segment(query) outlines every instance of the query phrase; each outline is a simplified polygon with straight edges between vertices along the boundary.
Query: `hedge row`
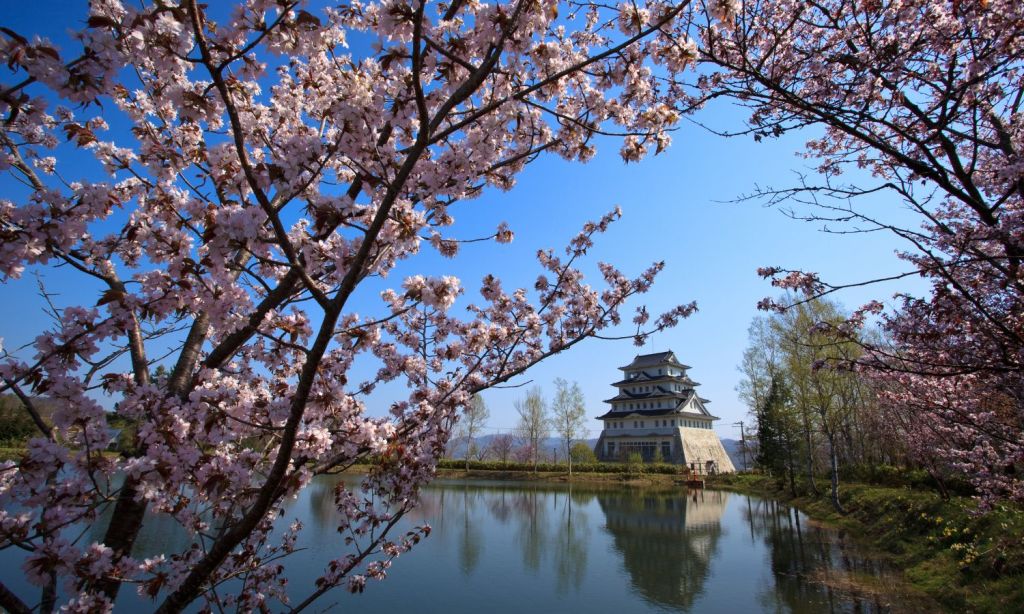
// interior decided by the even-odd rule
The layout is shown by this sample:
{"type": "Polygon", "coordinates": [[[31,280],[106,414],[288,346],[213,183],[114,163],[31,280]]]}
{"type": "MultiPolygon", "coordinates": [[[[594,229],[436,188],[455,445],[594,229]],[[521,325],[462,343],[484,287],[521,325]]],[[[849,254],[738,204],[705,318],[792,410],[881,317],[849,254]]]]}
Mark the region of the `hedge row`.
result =
{"type": "MultiPolygon", "coordinates": [[[[573,472],[584,473],[616,473],[620,474],[637,473],[670,474],[680,473],[686,471],[682,466],[663,463],[638,464],[634,463],[617,463],[598,462],[594,463],[573,463],[572,468],[573,472]]],[[[506,462],[492,460],[478,461],[472,459],[469,463],[469,470],[486,471],[559,472],[568,472],[568,466],[564,463],[538,463],[535,467],[532,463],[506,462]]],[[[466,463],[465,459],[442,459],[438,464],[439,469],[466,469],[466,463]]]]}

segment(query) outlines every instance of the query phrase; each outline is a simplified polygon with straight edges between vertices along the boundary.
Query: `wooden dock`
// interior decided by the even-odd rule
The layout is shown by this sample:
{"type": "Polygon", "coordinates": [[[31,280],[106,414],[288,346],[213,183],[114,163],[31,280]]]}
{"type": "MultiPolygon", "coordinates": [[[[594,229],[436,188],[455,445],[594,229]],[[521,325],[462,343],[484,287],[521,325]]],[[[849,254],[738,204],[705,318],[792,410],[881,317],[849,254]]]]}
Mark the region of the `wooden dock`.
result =
{"type": "Polygon", "coordinates": [[[705,480],[701,478],[689,478],[679,479],[674,482],[678,485],[684,485],[688,488],[692,488],[703,489],[705,486],[705,480]]]}

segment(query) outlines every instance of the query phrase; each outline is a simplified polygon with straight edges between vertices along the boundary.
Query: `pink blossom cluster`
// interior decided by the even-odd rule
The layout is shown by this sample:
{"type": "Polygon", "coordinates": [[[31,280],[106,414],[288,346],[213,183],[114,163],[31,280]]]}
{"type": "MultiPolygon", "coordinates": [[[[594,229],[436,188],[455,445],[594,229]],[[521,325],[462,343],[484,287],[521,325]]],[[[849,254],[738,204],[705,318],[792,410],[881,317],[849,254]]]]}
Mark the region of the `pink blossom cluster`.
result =
{"type": "MultiPolygon", "coordinates": [[[[198,604],[207,609],[271,610],[300,592],[285,588],[281,559],[293,551],[300,525],[274,528],[284,502],[316,478],[370,457],[375,464],[360,488],[335,493],[344,543],[297,610],[337,585],[363,591],[367,580],[384,578],[392,562],[429,532],[427,526],[395,539],[388,533],[417,502],[420,487],[432,478],[454,423],[475,392],[519,375],[534,363],[616,326],[626,301],[649,290],[662,263],[632,277],[601,263],[604,289],[590,286],[577,262],[620,212],[587,224],[560,256],[542,249],[537,288],[506,290],[497,276],[486,276],[472,302],[458,277],[410,274],[380,294],[379,304],[358,295],[372,313],[357,313],[352,306],[362,281],[384,278],[427,245],[452,258],[466,239],[455,236],[452,204],[476,197],[487,185],[509,190],[525,165],[546,151],[580,162],[593,157],[595,135],[618,134],[627,161],[664,148],[679,117],[664,79],[692,64],[692,48],[677,52],[669,34],[687,4],[655,2],[617,6],[559,2],[356,2],[316,12],[301,1],[244,0],[226,12],[191,1],[148,3],[91,1],[78,57],[6,29],[0,35],[0,57],[14,72],[13,82],[0,85],[0,168],[26,187],[0,199],[0,278],[16,278],[38,267],[61,265],[77,272],[99,299],[92,305],[61,305],[54,327],[39,332],[30,352],[0,358],[0,392],[17,394],[34,416],[33,399],[45,396],[58,407],[20,460],[0,465],[0,547],[26,550],[25,574],[47,595],[75,595],[63,608],[74,611],[107,611],[127,583],[165,612],[198,604]],[[178,524],[190,539],[186,547],[138,561],[130,556],[141,527],[156,517],[178,524]],[[367,411],[375,387],[396,380],[409,389],[381,418],[367,411]],[[107,513],[112,519],[102,539],[88,543],[79,528],[107,513]],[[118,457],[106,454],[113,414],[127,424],[118,457]],[[363,57],[346,49],[351,35],[372,40],[372,53],[363,57]],[[379,365],[373,376],[357,382],[356,361],[379,365]],[[88,173],[71,164],[85,154],[96,162],[88,173]]],[[[673,308],[637,335],[674,325],[696,307],[673,308]]],[[[39,599],[2,590],[0,606],[17,612],[39,599]]],[[[503,222],[487,240],[508,244],[514,231],[503,222]]]]}
{"type": "MultiPolygon", "coordinates": [[[[781,0],[767,3],[711,2],[715,22],[692,21],[692,28],[676,33],[679,41],[700,40],[700,59],[709,70],[687,84],[699,92],[693,105],[721,95],[735,96],[751,110],[746,131],[758,140],[813,125],[819,132],[806,143],[805,155],[817,161],[820,180],[807,178],[795,189],[766,192],[772,202],[788,200],[814,208],[807,217],[839,232],[889,231],[907,242],[910,270],[891,279],[919,275],[931,284],[930,294],[921,298],[903,296],[883,321],[887,343],[876,343],[861,368],[875,377],[893,421],[917,460],[941,476],[952,474],[972,482],[985,506],[1006,499],[1024,501],[1024,382],[1020,378],[1024,357],[1024,275],[1020,272],[1024,251],[1024,123],[1021,112],[1024,92],[1024,3],[1011,0],[982,0],[961,2],[830,0],[812,3],[781,0]],[[861,202],[880,194],[918,216],[910,224],[861,202]]],[[[775,286],[797,292],[797,301],[839,290],[811,274],[770,267],[758,271],[775,286]]],[[[882,305],[870,302],[834,330],[850,338],[882,305]]],[[[766,298],[758,307],[784,311],[788,306],[766,298]]]]}

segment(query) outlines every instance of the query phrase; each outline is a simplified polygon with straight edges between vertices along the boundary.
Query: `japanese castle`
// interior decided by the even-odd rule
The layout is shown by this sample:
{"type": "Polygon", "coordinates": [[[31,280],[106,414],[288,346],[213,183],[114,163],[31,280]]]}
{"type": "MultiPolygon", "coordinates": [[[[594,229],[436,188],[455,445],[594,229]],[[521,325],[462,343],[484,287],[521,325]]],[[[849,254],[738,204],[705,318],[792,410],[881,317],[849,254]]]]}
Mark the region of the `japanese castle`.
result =
{"type": "Polygon", "coordinates": [[[716,418],[705,409],[709,400],[699,397],[694,388],[700,384],[691,380],[686,372],[690,367],[679,362],[672,351],[653,354],[639,355],[628,365],[620,368],[623,373],[622,379],[612,384],[617,390],[617,395],[605,401],[612,406],[607,413],[597,418],[604,423],[596,448],[596,454],[602,461],[620,461],[633,452],[639,452],[646,463],[656,460],[690,466],[690,470],[701,474],[735,472],[734,467],[712,426],[716,418]]]}

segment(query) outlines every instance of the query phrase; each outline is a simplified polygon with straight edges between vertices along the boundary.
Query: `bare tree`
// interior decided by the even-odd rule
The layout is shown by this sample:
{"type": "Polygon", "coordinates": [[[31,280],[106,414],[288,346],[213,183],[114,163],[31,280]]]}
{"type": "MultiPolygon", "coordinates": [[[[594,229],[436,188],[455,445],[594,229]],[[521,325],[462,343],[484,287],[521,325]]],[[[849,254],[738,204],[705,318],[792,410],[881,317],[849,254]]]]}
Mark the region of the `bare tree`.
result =
{"type": "Polygon", "coordinates": [[[572,457],[570,453],[573,440],[577,438],[584,432],[585,422],[585,401],[582,391],[576,381],[571,384],[561,378],[557,378],[554,382],[556,389],[554,400],[552,404],[552,424],[564,443],[569,475],[571,478],[572,472],[572,457]]]}
{"type": "Polygon", "coordinates": [[[507,463],[515,446],[515,438],[511,435],[506,433],[497,435],[492,439],[488,447],[492,456],[503,463],[507,463]]]}
{"type": "Polygon", "coordinates": [[[465,462],[465,467],[468,472],[470,458],[476,454],[476,446],[475,439],[489,417],[489,411],[482,397],[478,394],[474,394],[470,402],[464,410],[459,425],[458,437],[466,439],[465,462]]]}
{"type": "Polygon", "coordinates": [[[527,393],[525,398],[516,400],[515,407],[520,417],[516,430],[518,438],[528,446],[530,456],[536,473],[541,441],[549,435],[550,429],[550,423],[547,406],[540,388],[534,385],[527,393]]]}

